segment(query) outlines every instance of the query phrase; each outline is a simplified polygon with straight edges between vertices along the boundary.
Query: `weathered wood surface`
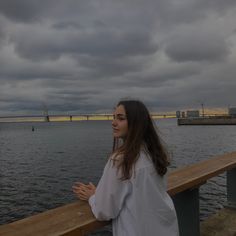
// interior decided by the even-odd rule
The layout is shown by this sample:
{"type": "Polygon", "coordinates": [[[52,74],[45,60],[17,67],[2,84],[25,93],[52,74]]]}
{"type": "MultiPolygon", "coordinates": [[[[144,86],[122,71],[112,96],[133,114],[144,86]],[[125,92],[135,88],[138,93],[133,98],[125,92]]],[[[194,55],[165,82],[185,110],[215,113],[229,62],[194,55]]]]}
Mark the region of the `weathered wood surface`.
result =
{"type": "MultiPolygon", "coordinates": [[[[87,202],[78,201],[55,209],[53,209],[42,213],[5,225],[0,226],[0,236],[73,236],[82,236],[99,228],[110,223],[111,222],[100,222],[95,219],[87,202]]],[[[209,179],[231,169],[236,168],[236,152],[235,152],[220,156],[195,164],[178,169],[171,172],[168,177],[168,193],[172,196],[183,191],[200,185],[204,183],[209,179]]]]}
{"type": "Polygon", "coordinates": [[[0,236],[62,236],[80,236],[85,235],[89,232],[96,230],[109,223],[110,222],[100,222],[95,219],[90,209],[89,205],[85,202],[81,201],[76,201],[78,202],[73,203],[35,215],[12,223],[0,226],[0,236]]]}
{"type": "Polygon", "coordinates": [[[171,196],[188,189],[193,188],[200,185],[205,183],[207,180],[224,172],[231,169],[236,168],[236,152],[232,152],[227,154],[215,157],[201,162],[172,171],[169,176],[168,181],[168,192],[171,196]]]}

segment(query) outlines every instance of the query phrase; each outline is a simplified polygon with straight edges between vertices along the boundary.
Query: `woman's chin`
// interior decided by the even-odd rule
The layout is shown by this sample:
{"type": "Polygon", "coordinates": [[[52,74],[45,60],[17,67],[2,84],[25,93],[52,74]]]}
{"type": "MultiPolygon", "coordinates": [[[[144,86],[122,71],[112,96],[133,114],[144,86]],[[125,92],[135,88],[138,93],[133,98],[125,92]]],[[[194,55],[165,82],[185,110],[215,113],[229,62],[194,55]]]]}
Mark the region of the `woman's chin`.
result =
{"type": "Polygon", "coordinates": [[[122,138],[122,136],[120,134],[115,132],[114,134],[113,132],[113,137],[116,138],[122,138]]]}
{"type": "Polygon", "coordinates": [[[120,135],[114,134],[113,133],[113,137],[118,139],[122,139],[124,142],[125,138],[125,137],[120,135]]]}

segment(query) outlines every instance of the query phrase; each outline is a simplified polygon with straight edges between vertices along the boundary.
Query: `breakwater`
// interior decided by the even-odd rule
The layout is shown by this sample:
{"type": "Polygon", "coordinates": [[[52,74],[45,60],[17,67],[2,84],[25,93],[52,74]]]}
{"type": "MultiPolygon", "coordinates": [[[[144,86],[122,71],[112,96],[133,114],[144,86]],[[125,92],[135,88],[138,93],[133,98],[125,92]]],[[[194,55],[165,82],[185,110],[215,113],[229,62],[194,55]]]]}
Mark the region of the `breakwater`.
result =
{"type": "Polygon", "coordinates": [[[178,125],[236,125],[236,117],[226,116],[216,116],[214,117],[199,117],[183,118],[179,118],[177,121],[178,125]]]}

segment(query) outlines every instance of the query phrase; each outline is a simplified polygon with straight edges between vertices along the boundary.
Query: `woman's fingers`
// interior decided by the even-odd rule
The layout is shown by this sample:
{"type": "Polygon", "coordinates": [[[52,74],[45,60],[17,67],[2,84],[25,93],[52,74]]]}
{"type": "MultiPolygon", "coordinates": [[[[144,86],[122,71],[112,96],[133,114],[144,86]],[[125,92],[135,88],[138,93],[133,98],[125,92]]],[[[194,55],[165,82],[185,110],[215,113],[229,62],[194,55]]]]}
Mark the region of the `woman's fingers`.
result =
{"type": "Polygon", "coordinates": [[[80,186],[85,186],[87,185],[81,182],[75,182],[75,184],[73,185],[80,186]]]}
{"type": "Polygon", "coordinates": [[[81,200],[88,200],[90,196],[94,194],[96,189],[96,188],[91,181],[90,183],[89,181],[89,184],[85,184],[81,182],[76,182],[72,187],[72,189],[76,196],[81,200]]]}
{"type": "Polygon", "coordinates": [[[96,186],[91,182],[89,182],[89,186],[91,190],[95,190],[96,188],[96,186]]]}
{"type": "Polygon", "coordinates": [[[78,187],[72,187],[73,192],[76,193],[86,193],[86,189],[78,187]]]}
{"type": "Polygon", "coordinates": [[[87,200],[88,198],[86,192],[79,190],[74,191],[73,189],[73,191],[78,198],[82,200],[87,200]]]}
{"type": "Polygon", "coordinates": [[[80,189],[87,189],[90,187],[86,185],[73,185],[72,188],[73,189],[77,190],[80,189]]]}
{"type": "Polygon", "coordinates": [[[89,184],[85,184],[81,182],[77,182],[73,185],[77,187],[88,188],[95,187],[90,181],[89,184]]]}
{"type": "Polygon", "coordinates": [[[89,182],[89,186],[93,188],[96,186],[91,182],[89,182]]]}

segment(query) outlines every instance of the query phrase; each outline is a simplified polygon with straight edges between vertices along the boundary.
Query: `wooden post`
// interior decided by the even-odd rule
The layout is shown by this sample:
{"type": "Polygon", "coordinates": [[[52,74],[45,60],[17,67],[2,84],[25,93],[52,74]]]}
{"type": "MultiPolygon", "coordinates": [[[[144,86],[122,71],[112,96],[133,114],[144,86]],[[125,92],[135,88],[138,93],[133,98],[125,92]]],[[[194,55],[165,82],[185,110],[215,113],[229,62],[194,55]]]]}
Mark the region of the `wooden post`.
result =
{"type": "Polygon", "coordinates": [[[236,168],[234,168],[234,169],[227,171],[227,207],[236,209],[236,168]]]}
{"type": "Polygon", "coordinates": [[[189,189],[179,193],[172,197],[175,207],[177,215],[179,227],[179,230],[180,236],[199,236],[200,234],[200,228],[199,207],[199,188],[195,188],[193,189],[189,189]]]}

